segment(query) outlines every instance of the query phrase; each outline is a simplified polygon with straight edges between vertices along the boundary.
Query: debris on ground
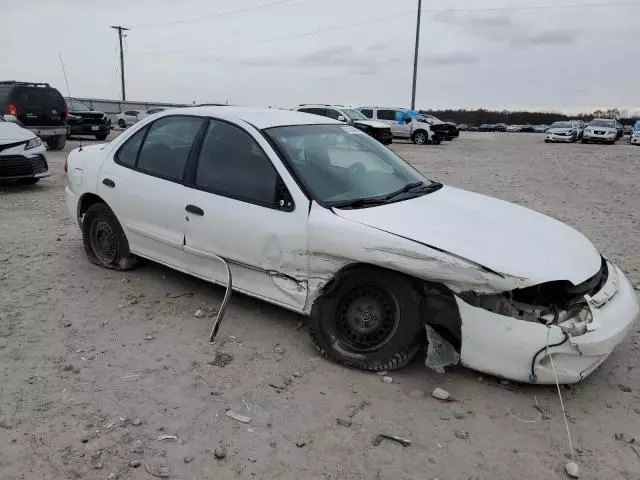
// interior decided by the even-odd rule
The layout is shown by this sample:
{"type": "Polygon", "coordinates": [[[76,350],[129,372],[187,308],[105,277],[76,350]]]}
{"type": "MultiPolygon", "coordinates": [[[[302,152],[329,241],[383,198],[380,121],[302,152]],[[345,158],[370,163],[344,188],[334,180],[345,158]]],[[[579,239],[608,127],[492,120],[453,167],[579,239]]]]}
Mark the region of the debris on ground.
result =
{"type": "Polygon", "coordinates": [[[306,446],[306,441],[298,441],[297,440],[296,445],[298,448],[302,448],[302,447],[306,446]]]}
{"type": "Polygon", "coordinates": [[[233,361],[233,357],[228,354],[220,352],[216,352],[214,359],[208,361],[207,364],[220,367],[224,367],[228,365],[233,361]]]}
{"type": "Polygon", "coordinates": [[[435,388],[432,393],[433,397],[439,400],[445,401],[449,399],[450,398],[450,394],[446,390],[439,388],[435,388]]]}
{"type": "Polygon", "coordinates": [[[570,478],[579,478],[579,468],[576,462],[569,462],[565,464],[565,469],[570,478]]]}
{"type": "Polygon", "coordinates": [[[367,400],[362,400],[360,404],[352,409],[348,416],[351,418],[355,417],[354,416],[365,408],[371,405],[371,403],[367,400]]]}
{"type": "Polygon", "coordinates": [[[129,466],[133,468],[137,468],[141,466],[141,461],[137,460],[132,460],[129,462],[129,466]]]}
{"type": "Polygon", "coordinates": [[[640,447],[633,445],[631,445],[631,448],[638,457],[640,457],[640,447]]]}
{"type": "Polygon", "coordinates": [[[285,352],[284,348],[283,348],[277,344],[276,344],[273,349],[273,352],[277,354],[283,355],[285,352]]]}
{"type": "Polygon", "coordinates": [[[185,296],[193,296],[195,292],[189,291],[186,292],[174,295],[168,295],[167,294],[168,298],[174,299],[179,298],[185,296]]]}
{"type": "Polygon", "coordinates": [[[66,321],[62,321],[64,322],[62,323],[64,327],[68,327],[72,326],[72,322],[68,320],[64,320],[66,321]]]}
{"type": "Polygon", "coordinates": [[[135,426],[139,426],[143,423],[142,422],[140,418],[136,418],[132,420],[132,425],[135,426]]]}
{"type": "Polygon", "coordinates": [[[160,435],[157,439],[158,441],[169,440],[173,441],[177,441],[178,437],[174,435],[160,435]]]}
{"type": "Polygon", "coordinates": [[[245,407],[249,412],[254,413],[257,411],[253,403],[249,400],[242,400],[242,402],[245,407]]]}
{"type": "Polygon", "coordinates": [[[543,420],[547,420],[554,419],[555,417],[552,410],[548,407],[544,405],[539,404],[537,400],[538,399],[534,397],[536,404],[535,402],[534,408],[539,411],[543,420]]]}
{"type": "Polygon", "coordinates": [[[382,376],[386,376],[388,375],[388,371],[387,370],[384,370],[376,372],[378,374],[376,375],[382,376]]]}
{"type": "Polygon", "coordinates": [[[251,419],[251,418],[237,413],[230,410],[229,410],[225,412],[226,416],[241,422],[244,423],[250,423],[251,419]]]}
{"type": "Polygon", "coordinates": [[[144,339],[147,341],[150,341],[154,339],[153,335],[150,334],[146,336],[145,337],[144,339]]]}
{"type": "Polygon", "coordinates": [[[194,458],[195,457],[190,456],[186,456],[183,458],[183,462],[186,464],[188,464],[192,462],[194,458]]]}
{"type": "Polygon", "coordinates": [[[635,438],[631,435],[626,433],[616,433],[615,435],[615,439],[619,441],[621,441],[627,444],[630,444],[635,442],[635,438]]]}
{"type": "Polygon", "coordinates": [[[214,454],[215,458],[219,460],[225,459],[227,455],[227,451],[225,447],[221,446],[220,446],[215,449],[214,454]]]}
{"type": "Polygon", "coordinates": [[[161,465],[157,466],[151,465],[151,466],[145,463],[144,465],[145,469],[150,475],[161,478],[169,478],[171,469],[167,466],[161,465]]]}
{"type": "Polygon", "coordinates": [[[453,415],[455,418],[460,420],[465,418],[467,414],[466,413],[466,412],[459,410],[455,410],[457,411],[454,411],[453,415]]]}
{"type": "Polygon", "coordinates": [[[204,314],[203,310],[199,309],[195,311],[193,315],[198,318],[200,318],[204,317],[205,314],[204,314]]]}
{"type": "Polygon", "coordinates": [[[382,441],[384,439],[388,439],[396,442],[401,444],[402,446],[406,447],[411,445],[411,441],[407,439],[394,435],[384,433],[380,433],[374,438],[373,443],[374,446],[378,446],[382,441]]]}
{"type": "Polygon", "coordinates": [[[455,429],[454,434],[457,438],[465,440],[469,438],[469,433],[465,431],[456,430],[455,429]]]}
{"type": "Polygon", "coordinates": [[[257,459],[253,457],[248,457],[248,461],[252,463],[256,463],[257,461],[257,459]]]}
{"type": "Polygon", "coordinates": [[[385,383],[393,383],[393,381],[392,377],[387,376],[383,376],[381,380],[385,383]]]}
{"type": "Polygon", "coordinates": [[[427,345],[427,349],[425,361],[425,366],[441,374],[445,374],[445,367],[456,365],[459,363],[460,359],[459,354],[452,345],[438,334],[430,325],[426,325],[427,345]]]}
{"type": "Polygon", "coordinates": [[[632,391],[632,389],[626,385],[622,384],[617,384],[618,388],[623,392],[627,393],[631,393],[632,391]]]}
{"type": "Polygon", "coordinates": [[[351,427],[353,423],[352,420],[338,417],[336,420],[337,425],[345,427],[351,427]]]}

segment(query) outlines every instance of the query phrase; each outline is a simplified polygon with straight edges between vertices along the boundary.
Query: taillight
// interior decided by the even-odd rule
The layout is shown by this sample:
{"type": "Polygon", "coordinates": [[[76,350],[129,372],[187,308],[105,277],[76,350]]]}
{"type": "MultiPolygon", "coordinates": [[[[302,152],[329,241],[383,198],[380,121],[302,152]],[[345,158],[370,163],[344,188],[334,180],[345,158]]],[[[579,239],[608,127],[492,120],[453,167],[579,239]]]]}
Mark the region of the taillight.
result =
{"type": "Polygon", "coordinates": [[[64,167],[64,171],[66,175],[68,171],[68,159],[65,159],[64,167]]]}
{"type": "Polygon", "coordinates": [[[16,117],[17,117],[18,113],[16,105],[12,104],[9,104],[8,107],[8,114],[13,116],[16,117]]]}
{"type": "Polygon", "coordinates": [[[68,108],[65,108],[63,112],[63,120],[66,120],[68,116],[69,113],[68,108]]]}

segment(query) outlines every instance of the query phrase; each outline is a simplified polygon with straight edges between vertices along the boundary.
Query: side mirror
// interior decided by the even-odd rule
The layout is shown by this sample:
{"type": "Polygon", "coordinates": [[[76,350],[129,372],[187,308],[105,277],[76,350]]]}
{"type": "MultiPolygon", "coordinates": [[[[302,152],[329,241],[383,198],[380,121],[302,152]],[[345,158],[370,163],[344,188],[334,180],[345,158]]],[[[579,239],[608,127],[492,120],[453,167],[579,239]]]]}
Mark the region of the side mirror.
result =
{"type": "Polygon", "coordinates": [[[5,121],[18,124],[19,126],[23,126],[23,123],[19,120],[13,115],[8,114],[3,117],[5,121]]]}
{"type": "Polygon", "coordinates": [[[338,116],[337,120],[342,122],[346,122],[346,118],[344,116],[340,115],[341,116],[338,116]]]}

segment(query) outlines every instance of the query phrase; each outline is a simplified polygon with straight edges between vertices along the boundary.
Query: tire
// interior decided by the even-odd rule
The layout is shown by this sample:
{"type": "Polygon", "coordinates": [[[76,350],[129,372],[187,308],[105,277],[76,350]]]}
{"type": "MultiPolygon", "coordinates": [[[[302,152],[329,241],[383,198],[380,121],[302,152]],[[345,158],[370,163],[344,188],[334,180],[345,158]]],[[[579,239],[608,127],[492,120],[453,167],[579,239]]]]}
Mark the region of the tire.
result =
{"type": "Polygon", "coordinates": [[[23,179],[18,179],[17,182],[20,185],[33,185],[37,183],[40,179],[41,178],[21,178],[23,179]]]}
{"type": "Polygon", "coordinates": [[[96,139],[99,141],[103,141],[107,139],[108,135],[109,134],[96,134],[96,139]]]}
{"type": "Polygon", "coordinates": [[[413,135],[412,139],[415,145],[425,145],[427,144],[429,140],[427,132],[423,130],[417,130],[413,135]]]}
{"type": "Polygon", "coordinates": [[[66,135],[59,135],[47,140],[46,142],[50,149],[58,151],[64,149],[66,142],[66,135]]]}
{"type": "Polygon", "coordinates": [[[425,338],[425,322],[423,312],[423,298],[408,278],[397,273],[369,268],[362,268],[348,272],[338,280],[331,290],[316,300],[312,308],[309,324],[309,332],[314,345],[322,356],[345,365],[371,371],[392,370],[404,367],[414,358],[425,338]],[[371,320],[379,325],[367,325],[371,320]],[[366,313],[367,319],[362,318],[366,313]]]}
{"type": "Polygon", "coordinates": [[[588,140],[583,138],[581,141],[582,144],[588,144],[589,142],[588,140]]]}
{"type": "Polygon", "coordinates": [[[119,119],[118,122],[118,126],[123,129],[127,128],[126,127],[126,123],[123,119],[119,119]]]}
{"type": "Polygon", "coordinates": [[[454,137],[446,137],[445,140],[448,141],[452,141],[454,137]]]}
{"type": "Polygon", "coordinates": [[[92,263],[103,267],[121,271],[133,269],[137,264],[138,258],[130,253],[128,241],[120,224],[112,210],[105,203],[96,203],[86,211],[82,220],[82,233],[85,252],[92,263]]]}
{"type": "Polygon", "coordinates": [[[544,142],[546,143],[550,143],[550,140],[549,139],[545,139],[544,142]]]}

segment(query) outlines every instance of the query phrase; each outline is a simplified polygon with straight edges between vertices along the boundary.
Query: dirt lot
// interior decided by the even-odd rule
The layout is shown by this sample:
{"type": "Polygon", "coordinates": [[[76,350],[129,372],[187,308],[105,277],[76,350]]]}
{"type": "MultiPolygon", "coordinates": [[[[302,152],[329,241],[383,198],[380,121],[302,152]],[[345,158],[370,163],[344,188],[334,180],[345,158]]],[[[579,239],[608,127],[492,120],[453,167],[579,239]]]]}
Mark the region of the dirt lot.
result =
{"type": "MultiPolygon", "coordinates": [[[[564,466],[569,449],[555,388],[507,385],[462,368],[441,376],[424,368],[421,357],[403,371],[393,372],[393,384],[383,383],[378,375],[351,370],[318,358],[301,323],[305,320],[287,311],[235,294],[215,345],[206,342],[211,318],[195,318],[196,309],[216,309],[224,290],[151,263],[124,274],[99,268],[86,261],[78,227],[69,217],[63,201],[63,165],[66,152],[78,142],[70,142],[64,152],[48,155],[53,176],[32,187],[0,186],[0,479],[154,479],[150,472],[172,479],[478,479],[565,479],[564,466]],[[382,431],[409,438],[413,445],[406,447],[386,440],[374,447],[371,440],[382,431]],[[459,401],[443,405],[429,395],[436,385],[446,389],[459,401]],[[371,404],[353,417],[351,427],[335,423],[365,399],[371,404]],[[248,425],[224,415],[227,408],[252,418],[248,425]],[[234,357],[227,366],[215,361],[217,352],[234,357]],[[226,448],[226,458],[218,460],[213,453],[218,447],[226,448]],[[549,410],[543,419],[533,406],[537,403],[549,410]]],[[[448,144],[423,147],[397,143],[394,148],[429,176],[449,184],[502,198],[545,212],[581,230],[609,257],[619,263],[636,285],[640,284],[640,257],[636,252],[640,233],[640,149],[622,143],[614,146],[544,144],[540,136],[525,134],[468,134],[448,144]]],[[[615,439],[615,433],[627,433],[640,441],[640,330],[636,329],[595,374],[578,386],[563,389],[582,479],[640,479],[640,448],[615,439]]]]}

